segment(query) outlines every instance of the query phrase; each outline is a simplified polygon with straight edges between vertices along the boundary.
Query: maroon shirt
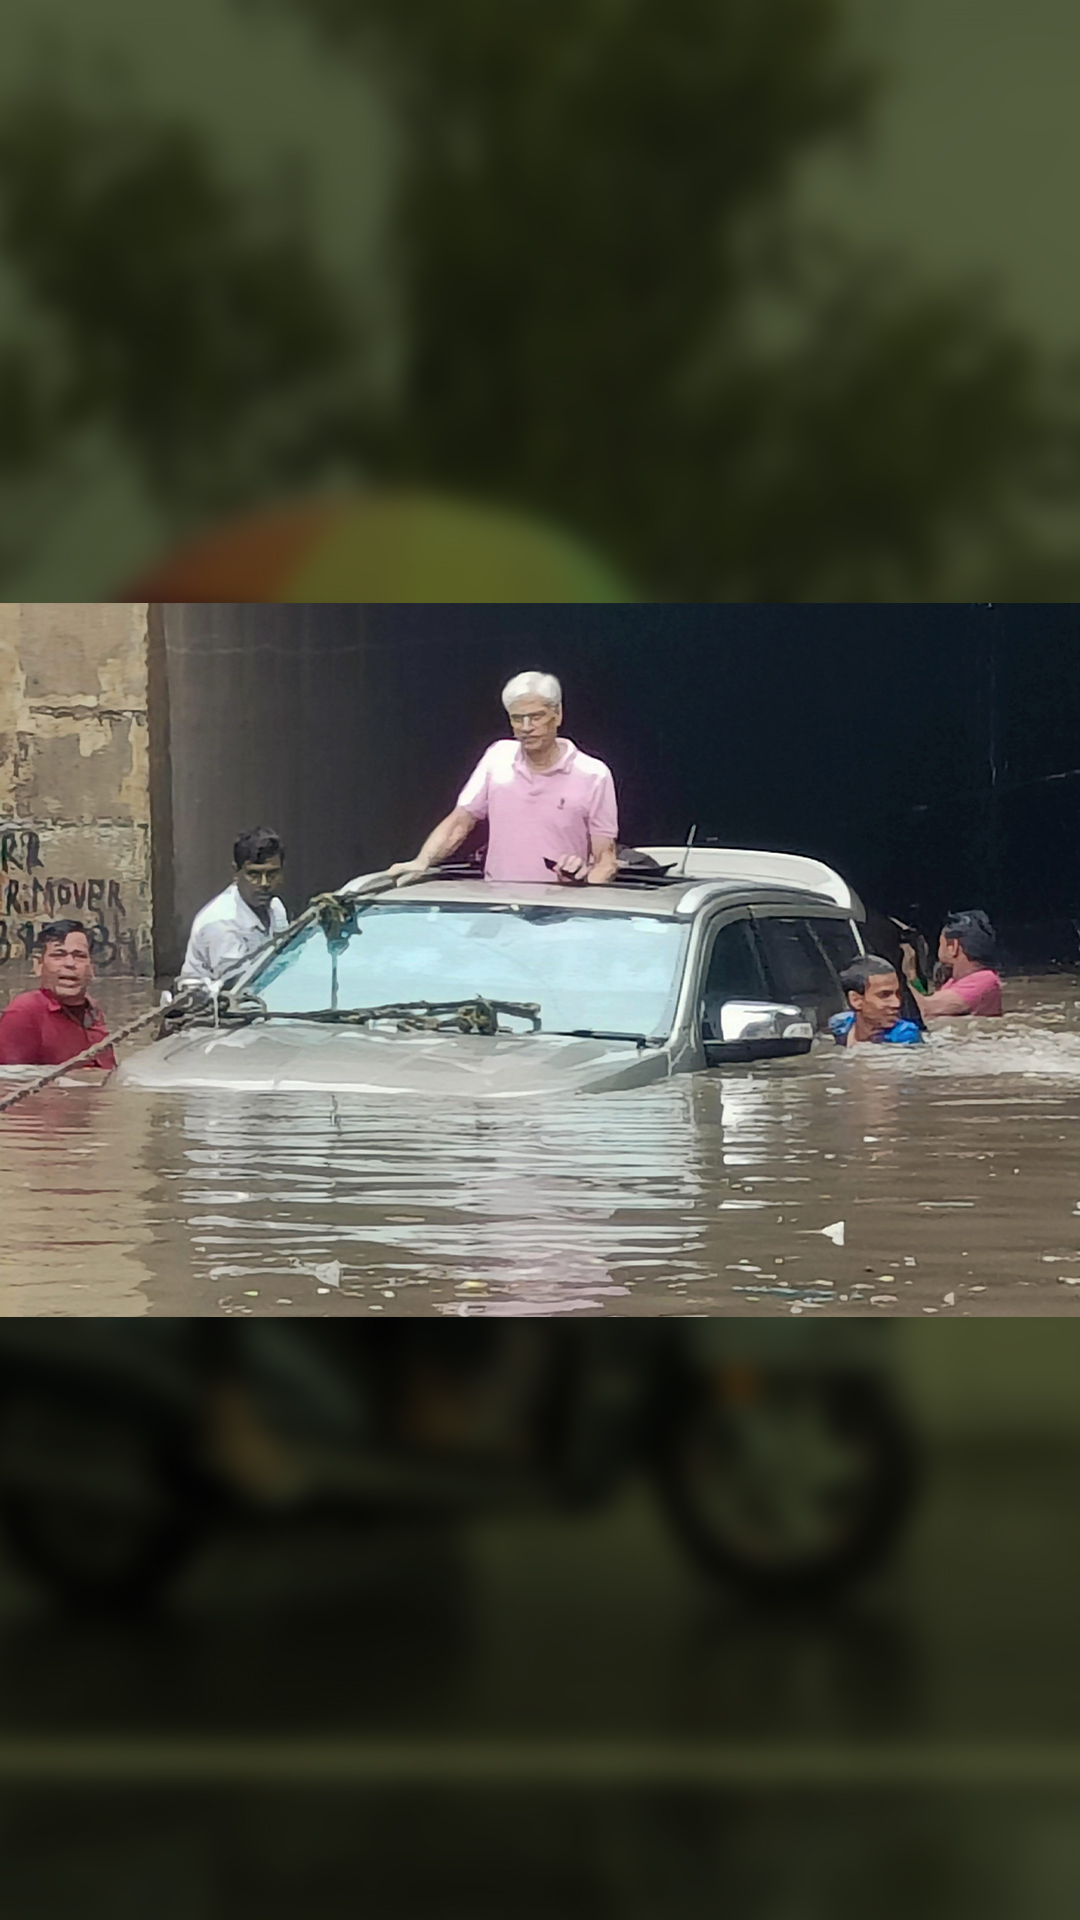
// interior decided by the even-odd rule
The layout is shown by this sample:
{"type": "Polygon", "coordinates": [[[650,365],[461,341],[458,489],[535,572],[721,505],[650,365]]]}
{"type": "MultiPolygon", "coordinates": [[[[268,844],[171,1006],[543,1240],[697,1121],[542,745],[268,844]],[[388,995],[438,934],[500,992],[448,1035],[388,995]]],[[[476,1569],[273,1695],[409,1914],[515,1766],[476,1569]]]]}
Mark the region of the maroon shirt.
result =
{"type": "MultiPolygon", "coordinates": [[[[106,1037],[108,1030],[101,1008],[88,998],[80,1005],[63,1004],[49,989],[42,987],[15,996],[0,1015],[0,1065],[60,1065],[106,1037]]],[[[99,1055],[93,1065],[109,1068],[117,1066],[113,1050],[109,1048],[99,1055]]]]}

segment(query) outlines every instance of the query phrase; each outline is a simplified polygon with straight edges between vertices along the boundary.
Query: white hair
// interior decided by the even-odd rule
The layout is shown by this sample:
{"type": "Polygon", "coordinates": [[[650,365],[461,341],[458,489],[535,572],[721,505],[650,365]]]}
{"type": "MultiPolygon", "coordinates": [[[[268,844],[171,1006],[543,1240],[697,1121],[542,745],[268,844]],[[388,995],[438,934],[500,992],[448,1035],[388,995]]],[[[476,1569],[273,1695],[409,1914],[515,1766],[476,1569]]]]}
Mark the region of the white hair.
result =
{"type": "Polygon", "coordinates": [[[534,696],[553,709],[562,704],[562,690],[558,680],[553,674],[532,670],[515,675],[503,689],[501,697],[503,706],[508,710],[511,702],[524,697],[534,696]]]}

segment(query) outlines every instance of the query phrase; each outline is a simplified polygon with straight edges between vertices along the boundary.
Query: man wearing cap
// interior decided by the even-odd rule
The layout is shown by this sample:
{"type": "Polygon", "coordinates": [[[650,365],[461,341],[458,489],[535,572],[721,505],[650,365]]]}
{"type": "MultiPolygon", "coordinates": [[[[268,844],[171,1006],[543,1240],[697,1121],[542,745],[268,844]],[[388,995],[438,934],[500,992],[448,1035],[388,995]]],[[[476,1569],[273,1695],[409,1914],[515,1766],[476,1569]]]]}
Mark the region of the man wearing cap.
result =
{"type": "Polygon", "coordinates": [[[562,692],[556,677],[533,670],[512,678],[501,694],[514,737],[489,746],[459,795],[457,806],[430,834],[414,860],[395,864],[389,871],[400,876],[420,873],[448,859],[480,821],[487,821],[489,836],[484,876],[490,881],[604,885],[616,872],[617,809],[613,779],[607,765],[558,735],[562,719],[562,692]]]}

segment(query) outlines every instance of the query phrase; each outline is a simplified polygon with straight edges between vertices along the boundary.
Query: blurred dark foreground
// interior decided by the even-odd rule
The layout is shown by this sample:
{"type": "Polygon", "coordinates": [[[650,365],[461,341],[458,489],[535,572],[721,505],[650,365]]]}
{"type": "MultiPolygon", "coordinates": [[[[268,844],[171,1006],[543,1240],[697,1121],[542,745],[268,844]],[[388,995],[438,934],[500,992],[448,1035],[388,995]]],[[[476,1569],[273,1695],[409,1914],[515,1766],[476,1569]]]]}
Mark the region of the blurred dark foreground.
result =
{"type": "Polygon", "coordinates": [[[4,1330],[2,1474],[8,1545],[0,1575],[0,1883],[5,1915],[194,1915],[370,1910],[400,1914],[695,1914],[721,1905],[750,1916],[1058,1915],[1073,1911],[1080,1784],[1080,1669],[1074,1654],[1080,1556],[1076,1501],[1080,1440],[1068,1383],[1080,1369],[1080,1342],[1065,1324],[971,1329],[946,1349],[938,1327],[870,1328],[860,1351],[833,1325],[782,1329],[783,1346],[678,1353],[662,1328],[569,1327],[493,1329],[464,1323],[365,1328],[353,1351],[302,1343],[305,1327],[274,1328],[273,1358],[219,1338],[169,1341],[150,1323],[122,1328],[123,1359],[100,1326],[8,1325],[4,1330]],[[858,1378],[889,1422],[899,1458],[922,1454],[921,1497],[860,1575],[789,1593],[694,1561],[656,1485],[664,1383],[708,1415],[692,1429],[699,1522],[756,1558],[815,1547],[866,1498],[868,1454],[820,1383],[858,1378]],[[153,1518],[130,1453],[115,1448],[139,1390],[144,1438],[185,1400],[198,1486],[230,1485],[156,1609],[93,1605],[44,1576],[47,1558],[108,1567],[133,1520],[153,1518]],[[327,1502],[274,1478],[251,1436],[271,1429],[308,1462],[345,1451],[407,1466],[394,1488],[327,1502]],[[502,1476],[499,1501],[433,1502],[431,1472],[468,1459],[478,1475],[502,1476]],[[341,1363],[368,1386],[366,1437],[343,1438],[354,1389],[332,1404],[341,1363]],[[524,1457],[542,1432],[563,1479],[526,1499],[524,1457]],[[568,1415],[589,1405],[593,1440],[568,1473],[568,1415]],[[597,1487],[595,1438],[607,1435],[625,1468],[597,1487]],[[51,1392],[54,1432],[41,1427],[36,1478],[27,1442],[51,1392]],[[81,1451],[67,1454],[67,1502],[56,1441],[66,1425],[81,1451]],[[555,1383],[544,1426],[523,1414],[555,1383]],[[76,1523],[97,1501],[97,1548],[76,1523]],[[37,1563],[24,1529],[37,1501],[37,1563]]]}

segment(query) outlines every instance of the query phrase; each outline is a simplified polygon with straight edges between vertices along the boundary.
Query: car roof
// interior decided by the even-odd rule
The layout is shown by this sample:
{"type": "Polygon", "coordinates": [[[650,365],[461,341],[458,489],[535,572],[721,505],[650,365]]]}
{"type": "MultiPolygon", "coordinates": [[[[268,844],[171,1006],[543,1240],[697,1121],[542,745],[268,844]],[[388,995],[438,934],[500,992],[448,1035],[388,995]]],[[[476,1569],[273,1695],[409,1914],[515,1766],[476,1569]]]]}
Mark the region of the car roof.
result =
{"type": "Polygon", "coordinates": [[[823,894],[844,910],[861,919],[865,917],[861,901],[845,879],[823,861],[808,855],[762,849],[723,848],[713,845],[651,846],[638,849],[668,870],[671,875],[686,879],[747,881],[758,886],[779,886],[813,894],[823,894]]]}
{"type": "Polygon", "coordinates": [[[831,897],[805,889],[734,878],[701,879],[697,878],[650,878],[647,883],[622,881],[611,884],[569,888],[565,885],[491,882],[478,878],[434,878],[413,883],[391,895],[375,895],[374,899],[397,906],[415,905],[478,906],[490,909],[515,905],[550,906],[584,912],[600,912],[674,919],[691,919],[705,904],[788,905],[794,910],[834,915],[848,911],[831,897]]]}
{"type": "MultiPolygon", "coordinates": [[[[635,850],[648,858],[648,866],[621,862],[618,880],[612,885],[573,890],[579,908],[680,918],[696,912],[707,898],[759,902],[796,895],[804,912],[810,904],[865,920],[865,910],[858,896],[840,874],[813,856],[768,850],[693,846],[645,846],[635,850]]],[[[568,889],[558,884],[490,883],[475,873],[449,870],[435,871],[430,879],[411,884],[408,891],[422,900],[509,904],[567,901],[568,889]]],[[[346,884],[351,888],[376,877],[368,874],[346,884]]]]}

